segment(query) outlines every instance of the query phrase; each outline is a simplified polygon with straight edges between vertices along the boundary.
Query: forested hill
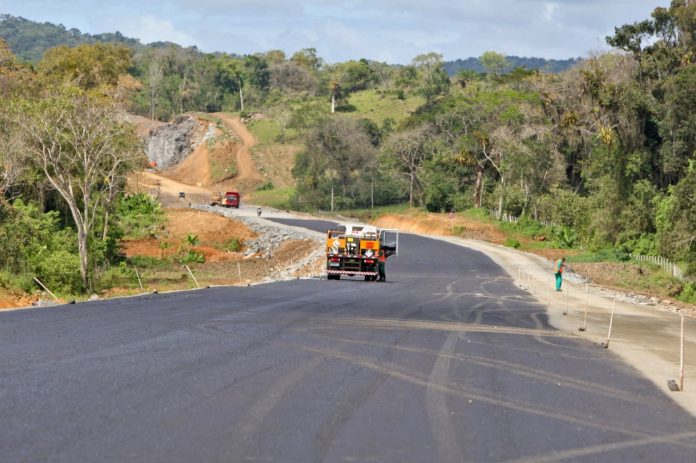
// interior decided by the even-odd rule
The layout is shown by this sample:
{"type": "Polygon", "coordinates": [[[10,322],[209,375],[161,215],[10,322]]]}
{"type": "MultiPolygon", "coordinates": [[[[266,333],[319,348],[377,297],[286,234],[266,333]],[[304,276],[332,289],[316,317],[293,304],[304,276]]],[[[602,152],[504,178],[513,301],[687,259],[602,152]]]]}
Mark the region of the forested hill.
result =
{"type": "MultiPolygon", "coordinates": [[[[0,17],[0,37],[5,40],[14,54],[23,60],[35,62],[39,60],[48,49],[61,45],[72,46],[100,42],[120,43],[133,48],[146,47],[138,39],[126,37],[119,32],[96,34],[83,33],[79,30],[74,28],[68,29],[61,24],[35,22],[21,17],[17,17],[2,13],[0,17]]],[[[551,73],[563,72],[578,63],[580,59],[556,60],[549,60],[542,58],[534,58],[507,56],[510,70],[520,67],[532,70],[540,70],[551,73]]],[[[479,73],[484,73],[486,69],[479,58],[467,58],[443,63],[449,76],[454,76],[461,70],[467,70],[479,73]]],[[[163,45],[163,43],[154,43],[146,46],[155,47],[163,45]]]]}
{"type": "MultiPolygon", "coordinates": [[[[530,70],[540,70],[549,73],[560,73],[569,69],[583,60],[580,58],[574,58],[563,60],[546,59],[534,57],[530,58],[526,57],[508,56],[506,58],[509,64],[509,70],[517,68],[524,68],[530,70]]],[[[450,76],[456,75],[460,70],[471,71],[478,73],[485,73],[486,70],[480,58],[472,58],[452,60],[444,63],[445,69],[450,76]]]]}
{"type": "MultiPolygon", "coordinates": [[[[4,39],[14,54],[23,60],[35,62],[41,59],[46,50],[61,45],[74,46],[84,44],[89,44],[101,42],[106,43],[119,43],[132,48],[144,47],[138,39],[130,38],[125,36],[119,32],[96,34],[83,33],[79,30],[74,28],[68,29],[61,24],[57,25],[49,22],[39,23],[21,17],[17,17],[6,14],[0,14],[0,38],[4,39]]],[[[158,44],[150,44],[155,47],[158,44]]]]}

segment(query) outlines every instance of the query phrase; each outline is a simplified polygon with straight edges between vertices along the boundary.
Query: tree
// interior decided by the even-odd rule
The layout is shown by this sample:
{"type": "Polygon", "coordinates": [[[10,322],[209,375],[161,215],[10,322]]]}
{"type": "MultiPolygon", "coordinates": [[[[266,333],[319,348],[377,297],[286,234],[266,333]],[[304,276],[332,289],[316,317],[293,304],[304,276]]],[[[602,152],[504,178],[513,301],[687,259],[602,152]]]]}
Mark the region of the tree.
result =
{"type": "Polygon", "coordinates": [[[284,51],[276,49],[274,50],[270,50],[264,53],[263,56],[265,60],[269,65],[278,64],[282,63],[286,61],[286,55],[284,51]]]}
{"type": "Polygon", "coordinates": [[[318,87],[318,80],[315,74],[306,68],[292,61],[270,64],[269,70],[270,74],[270,85],[271,89],[279,90],[287,93],[306,92],[310,94],[316,94],[318,87]]]}
{"type": "Polygon", "coordinates": [[[162,66],[160,60],[155,57],[149,64],[147,74],[147,86],[150,105],[150,118],[154,120],[156,117],[156,106],[160,91],[162,82],[164,75],[162,66]]]}
{"type": "Polygon", "coordinates": [[[27,161],[36,165],[67,204],[77,229],[77,239],[80,262],[80,274],[84,288],[91,289],[90,273],[89,244],[99,212],[104,208],[108,193],[119,181],[124,172],[131,168],[141,153],[132,127],[119,121],[116,108],[108,102],[97,100],[75,89],[37,101],[25,101],[18,108],[24,117],[15,119],[16,128],[21,134],[24,148],[28,156],[27,161]]]}
{"type": "Polygon", "coordinates": [[[312,71],[317,71],[321,68],[323,64],[323,60],[317,55],[317,50],[314,48],[304,48],[294,53],[290,60],[312,71]]]}
{"type": "Polygon", "coordinates": [[[8,119],[8,115],[0,113],[0,202],[2,202],[6,193],[11,187],[15,186],[25,170],[25,163],[22,157],[21,146],[16,132],[12,130],[12,125],[8,119]]]}
{"type": "Polygon", "coordinates": [[[428,126],[423,126],[407,131],[394,134],[387,141],[384,149],[386,154],[391,158],[394,166],[398,171],[407,178],[409,186],[409,205],[413,207],[416,194],[421,182],[420,174],[423,162],[433,155],[428,143],[432,135],[432,128],[428,126]]]}
{"type": "Polygon", "coordinates": [[[235,58],[224,54],[217,59],[217,70],[215,80],[222,88],[231,93],[239,92],[240,111],[244,112],[244,96],[243,91],[245,76],[242,62],[235,58]]]}
{"type": "Polygon", "coordinates": [[[494,78],[500,77],[509,67],[509,63],[504,55],[493,51],[485,51],[480,58],[480,60],[488,75],[494,78]]]}
{"type": "Polygon", "coordinates": [[[328,84],[331,97],[331,113],[335,113],[337,99],[347,97],[350,93],[368,88],[373,79],[372,72],[367,61],[363,59],[358,61],[350,61],[334,65],[329,68],[329,82],[328,84]]]}
{"type": "Polygon", "coordinates": [[[437,96],[446,94],[449,89],[450,82],[449,77],[444,67],[444,63],[441,54],[435,53],[419,54],[413,59],[412,64],[416,69],[419,75],[420,84],[419,89],[420,93],[430,102],[437,96]]]}
{"type": "Polygon", "coordinates": [[[112,44],[98,44],[81,45],[74,48],[61,46],[48,50],[38,65],[39,70],[49,77],[61,81],[66,80],[83,89],[88,90],[103,86],[115,87],[118,83],[119,76],[125,74],[131,66],[133,51],[123,46],[112,44]]]}
{"type": "Polygon", "coordinates": [[[327,199],[335,197],[339,205],[352,206],[360,196],[360,186],[370,165],[368,161],[376,156],[375,150],[360,123],[352,118],[339,117],[324,118],[312,129],[308,131],[305,137],[305,150],[297,155],[292,175],[297,179],[298,196],[301,202],[309,206],[333,206],[333,202],[327,199]]]}

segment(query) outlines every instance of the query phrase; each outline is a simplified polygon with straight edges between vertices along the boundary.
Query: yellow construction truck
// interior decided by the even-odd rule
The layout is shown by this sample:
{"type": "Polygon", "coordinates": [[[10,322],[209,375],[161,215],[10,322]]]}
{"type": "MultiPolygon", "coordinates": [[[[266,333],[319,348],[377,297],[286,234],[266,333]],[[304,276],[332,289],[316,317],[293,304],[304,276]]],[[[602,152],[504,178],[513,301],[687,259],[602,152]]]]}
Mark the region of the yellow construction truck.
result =
{"type": "Polygon", "coordinates": [[[326,253],[327,261],[326,268],[328,280],[339,280],[341,275],[350,276],[363,276],[365,281],[376,281],[380,275],[379,268],[380,254],[383,260],[390,256],[398,254],[398,240],[399,236],[397,230],[381,229],[372,226],[349,224],[341,224],[327,232],[326,253]]]}

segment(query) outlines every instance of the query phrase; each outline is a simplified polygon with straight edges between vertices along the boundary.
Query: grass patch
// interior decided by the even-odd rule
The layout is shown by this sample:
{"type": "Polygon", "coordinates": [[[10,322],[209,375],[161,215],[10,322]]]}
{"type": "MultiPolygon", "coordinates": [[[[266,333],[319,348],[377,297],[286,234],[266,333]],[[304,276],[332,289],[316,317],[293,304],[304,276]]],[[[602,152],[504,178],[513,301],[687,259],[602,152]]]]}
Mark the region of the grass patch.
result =
{"type": "Polygon", "coordinates": [[[372,210],[368,208],[350,209],[336,211],[336,214],[346,217],[354,218],[364,222],[376,219],[384,215],[396,214],[401,215],[418,215],[422,210],[418,208],[412,208],[406,203],[401,204],[381,206],[377,206],[372,210]]]}
{"type": "Polygon", "coordinates": [[[368,118],[381,126],[386,119],[390,118],[397,122],[407,119],[409,115],[425,103],[425,99],[421,96],[407,96],[402,100],[397,98],[397,96],[392,94],[379,92],[375,90],[366,90],[351,94],[348,99],[348,104],[355,108],[350,114],[360,117],[368,118]]]}
{"type": "Polygon", "coordinates": [[[276,188],[256,191],[252,193],[249,199],[249,202],[263,206],[272,207],[278,209],[291,209],[291,200],[295,192],[295,187],[286,187],[284,188],[276,188]]]}
{"type": "MultiPolygon", "coordinates": [[[[259,119],[252,122],[247,126],[258,142],[256,146],[262,147],[281,143],[281,131],[276,121],[270,118],[259,119]]],[[[288,142],[297,137],[297,131],[288,127],[285,131],[285,142],[288,142]]]]}

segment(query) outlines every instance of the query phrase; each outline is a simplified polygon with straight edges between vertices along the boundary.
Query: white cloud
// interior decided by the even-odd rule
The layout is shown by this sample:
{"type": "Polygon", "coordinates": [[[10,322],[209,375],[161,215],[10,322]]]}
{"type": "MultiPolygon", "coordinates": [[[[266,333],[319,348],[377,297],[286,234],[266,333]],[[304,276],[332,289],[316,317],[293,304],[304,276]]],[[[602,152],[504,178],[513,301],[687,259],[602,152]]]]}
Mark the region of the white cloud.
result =
{"type": "Polygon", "coordinates": [[[205,51],[222,51],[241,54],[277,49],[291,53],[301,48],[314,47],[327,62],[334,62],[363,57],[397,63],[408,63],[415,54],[431,51],[442,52],[447,60],[477,56],[487,50],[519,55],[558,58],[581,56],[603,44],[605,36],[613,33],[613,27],[647,18],[654,7],[669,5],[670,0],[351,0],[173,0],[166,2],[150,2],[136,0],[0,0],[0,12],[19,14],[34,20],[58,22],[92,33],[120,31],[126,35],[138,37],[144,42],[169,40],[184,45],[196,45],[205,51]]]}
{"type": "Polygon", "coordinates": [[[137,38],[143,43],[148,43],[160,41],[170,41],[185,46],[197,45],[197,41],[192,36],[185,32],[178,30],[175,25],[171,20],[158,18],[158,17],[147,15],[134,18],[114,18],[109,20],[114,30],[118,30],[127,36],[137,38]]]}

